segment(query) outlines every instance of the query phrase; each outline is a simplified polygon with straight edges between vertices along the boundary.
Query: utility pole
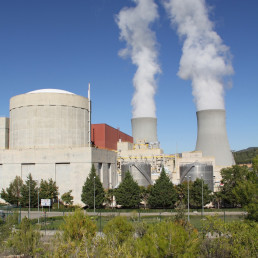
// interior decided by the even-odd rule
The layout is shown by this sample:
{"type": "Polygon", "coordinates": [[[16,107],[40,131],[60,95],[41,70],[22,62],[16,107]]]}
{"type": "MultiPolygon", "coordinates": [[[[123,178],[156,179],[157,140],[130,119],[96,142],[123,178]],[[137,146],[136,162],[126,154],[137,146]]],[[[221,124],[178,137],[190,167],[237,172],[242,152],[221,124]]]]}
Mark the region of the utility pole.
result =
{"type": "Polygon", "coordinates": [[[95,179],[96,177],[94,175],[94,215],[95,213],[95,179]]]}
{"type": "Polygon", "coordinates": [[[190,213],[189,204],[189,182],[191,178],[191,176],[188,176],[188,222],[190,222],[189,211],[190,213]]]}
{"type": "Polygon", "coordinates": [[[28,219],[30,219],[30,185],[31,181],[29,177],[29,208],[28,215],[28,219]]]}
{"type": "Polygon", "coordinates": [[[202,218],[204,214],[204,209],[203,196],[203,175],[201,175],[202,181],[202,218]]]}

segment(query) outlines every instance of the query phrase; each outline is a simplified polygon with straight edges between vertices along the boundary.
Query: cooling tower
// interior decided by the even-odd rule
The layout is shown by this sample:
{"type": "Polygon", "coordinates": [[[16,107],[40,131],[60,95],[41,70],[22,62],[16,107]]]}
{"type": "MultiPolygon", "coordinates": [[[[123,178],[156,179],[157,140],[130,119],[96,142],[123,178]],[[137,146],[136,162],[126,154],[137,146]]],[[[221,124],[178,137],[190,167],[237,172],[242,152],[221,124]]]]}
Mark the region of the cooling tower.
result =
{"type": "Polygon", "coordinates": [[[135,143],[137,143],[139,141],[151,142],[153,143],[158,142],[157,135],[157,119],[154,117],[139,117],[137,118],[133,118],[131,119],[132,129],[132,134],[134,142],[135,143]]]}
{"type": "Polygon", "coordinates": [[[227,136],[226,127],[226,123],[225,110],[221,109],[213,109],[209,110],[202,110],[197,112],[198,133],[197,136],[196,151],[202,151],[203,156],[215,156],[215,162],[217,166],[231,166],[235,164],[235,162],[232,154],[230,148],[227,136]]]}

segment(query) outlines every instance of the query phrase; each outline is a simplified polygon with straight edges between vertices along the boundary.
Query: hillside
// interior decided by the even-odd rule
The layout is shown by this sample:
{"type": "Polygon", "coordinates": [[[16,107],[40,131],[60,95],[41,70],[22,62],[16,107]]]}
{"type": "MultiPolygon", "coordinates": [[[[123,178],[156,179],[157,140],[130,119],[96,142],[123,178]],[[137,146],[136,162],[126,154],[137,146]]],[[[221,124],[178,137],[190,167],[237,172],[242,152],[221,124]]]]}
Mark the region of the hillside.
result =
{"type": "Polygon", "coordinates": [[[258,155],[258,147],[252,147],[234,152],[233,153],[236,163],[237,164],[244,164],[251,163],[253,158],[257,155],[258,155]]]}

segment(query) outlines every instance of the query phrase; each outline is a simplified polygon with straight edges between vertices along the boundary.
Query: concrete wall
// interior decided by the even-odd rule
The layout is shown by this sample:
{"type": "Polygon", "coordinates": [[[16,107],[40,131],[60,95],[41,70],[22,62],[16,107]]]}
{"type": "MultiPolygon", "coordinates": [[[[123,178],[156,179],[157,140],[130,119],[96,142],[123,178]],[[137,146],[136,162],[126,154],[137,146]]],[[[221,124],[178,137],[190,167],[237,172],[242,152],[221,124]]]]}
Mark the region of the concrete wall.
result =
{"type": "Polygon", "coordinates": [[[88,99],[84,97],[72,94],[56,93],[29,93],[16,96],[10,99],[10,149],[44,148],[71,147],[83,147],[88,146],[89,128],[89,122],[88,99]]]}
{"type": "Polygon", "coordinates": [[[9,118],[5,117],[0,117],[0,149],[8,149],[9,145],[9,118]]]}
{"type": "Polygon", "coordinates": [[[85,147],[86,148],[75,148],[53,149],[44,150],[44,149],[9,150],[0,150],[0,189],[8,187],[10,182],[14,180],[15,176],[21,176],[25,181],[30,172],[32,175],[33,179],[40,181],[42,179],[47,180],[51,178],[56,182],[59,189],[60,197],[65,192],[72,190],[72,194],[74,197],[74,204],[81,204],[81,197],[82,187],[86,180],[90,171],[92,164],[96,167],[101,163],[102,169],[100,177],[105,188],[112,188],[117,184],[116,163],[116,153],[111,151],[85,147]]]}

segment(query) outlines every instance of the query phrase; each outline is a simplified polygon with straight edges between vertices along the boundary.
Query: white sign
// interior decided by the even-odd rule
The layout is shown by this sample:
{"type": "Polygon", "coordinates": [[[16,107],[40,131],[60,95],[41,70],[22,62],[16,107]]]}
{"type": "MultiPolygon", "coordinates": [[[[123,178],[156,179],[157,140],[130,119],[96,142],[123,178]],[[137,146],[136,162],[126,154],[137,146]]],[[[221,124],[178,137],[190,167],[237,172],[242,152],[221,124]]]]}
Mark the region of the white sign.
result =
{"type": "Polygon", "coordinates": [[[41,206],[44,206],[42,207],[47,206],[51,206],[51,199],[41,199],[41,206]]]}

